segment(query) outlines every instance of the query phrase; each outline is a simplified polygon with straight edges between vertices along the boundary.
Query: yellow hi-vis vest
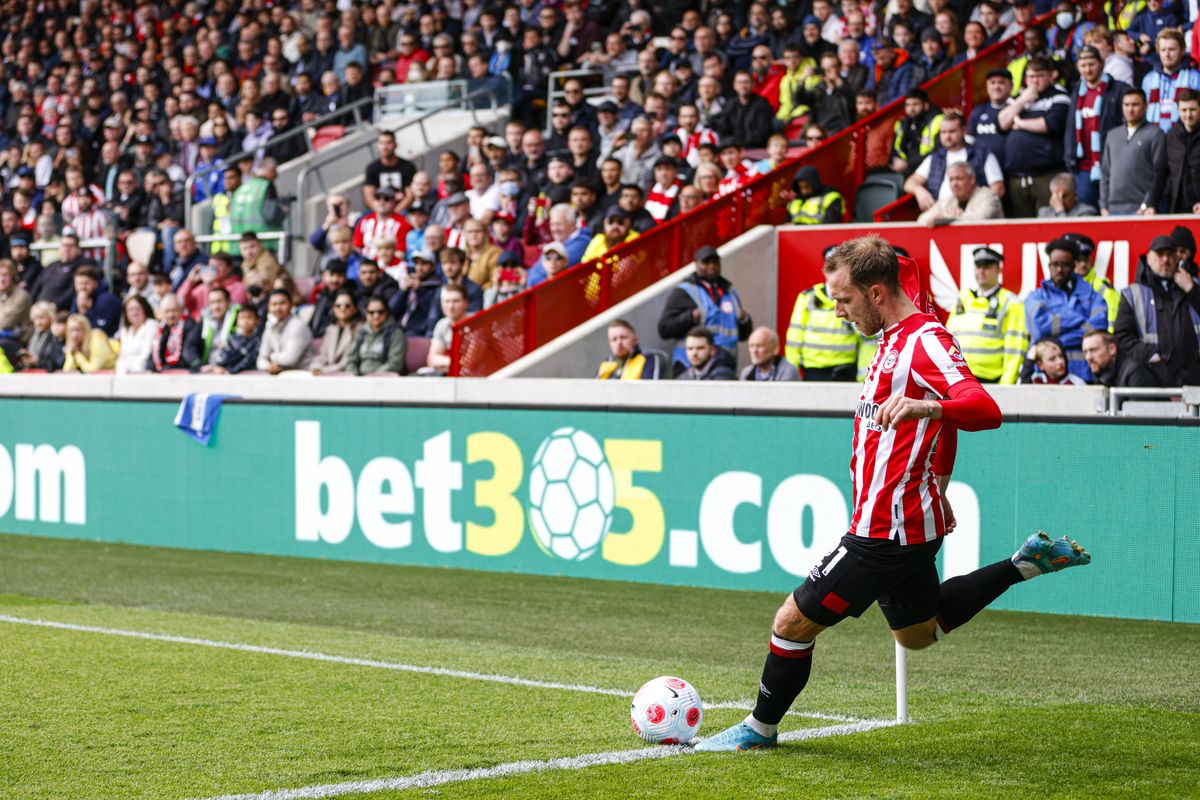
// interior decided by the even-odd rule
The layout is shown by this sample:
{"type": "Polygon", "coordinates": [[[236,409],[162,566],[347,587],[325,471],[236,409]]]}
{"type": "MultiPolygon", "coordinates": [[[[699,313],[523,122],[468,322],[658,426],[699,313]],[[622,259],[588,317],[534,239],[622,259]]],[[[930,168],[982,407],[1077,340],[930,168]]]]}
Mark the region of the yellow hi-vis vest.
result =
{"type": "Polygon", "coordinates": [[[877,353],[882,337],[882,331],[877,337],[868,337],[862,334],[859,334],[860,339],[858,351],[858,356],[856,368],[856,377],[858,381],[864,381],[868,370],[877,353]]]}
{"type": "MultiPolygon", "coordinates": [[[[227,235],[232,233],[232,220],[230,214],[231,199],[229,193],[223,193],[212,196],[211,205],[213,214],[212,233],[218,235],[227,235]]],[[[231,241],[215,241],[210,244],[210,253],[224,252],[229,253],[234,252],[236,243],[231,241]]]]}
{"type": "Polygon", "coordinates": [[[820,283],[800,293],[796,300],[786,336],[785,358],[798,368],[827,368],[856,363],[859,335],[850,323],[837,317],[835,313],[835,302],[825,293],[825,283],[820,283]]]}
{"type": "Polygon", "coordinates": [[[973,290],[963,289],[954,311],[949,317],[946,327],[956,338],[969,367],[978,378],[1010,385],[1017,382],[1028,343],[1029,334],[1026,326],[1024,305],[1013,292],[1000,288],[989,297],[979,297],[973,290]]]}
{"type": "MultiPolygon", "coordinates": [[[[940,128],[944,117],[940,113],[935,115],[926,123],[921,132],[918,151],[921,158],[928,156],[940,146],[940,128]]],[[[903,118],[893,124],[893,155],[905,158],[906,156],[901,147],[902,143],[902,128],[903,118]]]]}
{"type": "MultiPolygon", "coordinates": [[[[833,204],[842,200],[841,194],[833,190],[829,190],[824,195],[815,195],[806,199],[795,199],[790,202],[787,209],[793,224],[822,224],[825,220],[825,216],[833,204]]],[[[843,201],[842,205],[844,210],[845,206],[843,201]]]]}
{"type": "Polygon", "coordinates": [[[1120,300],[1120,295],[1109,280],[1096,274],[1095,268],[1093,268],[1084,276],[1084,280],[1099,294],[1104,298],[1108,308],[1108,329],[1110,333],[1114,331],[1120,300]]]}
{"type": "Polygon", "coordinates": [[[643,375],[647,362],[646,356],[638,351],[628,357],[623,363],[614,358],[607,359],[600,364],[598,371],[597,378],[601,380],[607,380],[612,378],[619,368],[623,368],[618,379],[626,381],[634,381],[643,380],[643,375]]]}
{"type": "Polygon", "coordinates": [[[1107,0],[1104,5],[1105,15],[1108,23],[1107,27],[1111,30],[1126,30],[1138,14],[1147,7],[1146,0],[1128,0],[1122,4],[1111,0],[1107,0]],[[1114,16],[1114,8],[1120,8],[1114,16]]]}

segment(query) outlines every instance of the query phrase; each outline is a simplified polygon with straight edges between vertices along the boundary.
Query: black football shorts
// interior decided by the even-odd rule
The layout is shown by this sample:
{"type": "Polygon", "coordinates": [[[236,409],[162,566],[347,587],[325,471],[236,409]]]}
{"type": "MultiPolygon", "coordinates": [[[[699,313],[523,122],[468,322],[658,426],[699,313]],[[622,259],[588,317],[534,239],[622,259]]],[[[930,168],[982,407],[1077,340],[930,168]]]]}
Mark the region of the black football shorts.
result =
{"type": "Polygon", "coordinates": [[[793,594],[797,607],[808,619],[825,626],[833,626],[848,616],[858,617],[877,600],[890,626],[894,630],[930,620],[936,614],[940,591],[935,559],[942,542],[941,538],[923,544],[903,546],[897,540],[865,538],[848,534],[843,536],[837,548],[822,559],[793,594]]]}

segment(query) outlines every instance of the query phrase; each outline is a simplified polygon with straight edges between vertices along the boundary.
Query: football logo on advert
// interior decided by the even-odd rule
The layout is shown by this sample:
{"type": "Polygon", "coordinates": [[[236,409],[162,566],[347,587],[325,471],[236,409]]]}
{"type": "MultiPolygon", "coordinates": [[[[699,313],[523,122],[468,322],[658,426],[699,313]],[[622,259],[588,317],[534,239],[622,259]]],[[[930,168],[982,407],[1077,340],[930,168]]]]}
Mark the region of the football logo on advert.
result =
{"type": "Polygon", "coordinates": [[[892,372],[895,368],[898,362],[898,355],[896,351],[893,350],[886,353],[882,365],[882,371],[886,373],[892,372]]]}

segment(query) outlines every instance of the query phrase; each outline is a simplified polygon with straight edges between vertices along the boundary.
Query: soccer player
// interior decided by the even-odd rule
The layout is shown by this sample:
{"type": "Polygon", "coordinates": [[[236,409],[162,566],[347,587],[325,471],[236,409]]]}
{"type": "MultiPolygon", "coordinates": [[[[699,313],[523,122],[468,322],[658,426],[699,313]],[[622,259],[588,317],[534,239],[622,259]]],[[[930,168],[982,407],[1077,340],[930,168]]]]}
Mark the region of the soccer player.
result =
{"type": "Polygon", "coordinates": [[[1067,538],[1053,540],[1039,532],[1029,537],[1013,557],[939,584],[934,560],[945,535],[955,528],[955,517],[943,493],[953,465],[957,429],[974,431],[998,428],[1002,412],[970,371],[952,336],[934,317],[921,313],[901,288],[899,259],[893,248],[877,235],[846,241],[831,254],[824,265],[827,294],[835,301],[837,316],[848,320],[865,336],[884,335],[863,385],[855,414],[851,464],[854,511],[849,531],[777,611],[754,711],[743,721],[697,744],[697,751],[743,751],[775,746],[778,724],[808,681],[816,635],[848,616],[859,616],[877,600],[896,640],[907,649],[921,649],[934,643],[939,636],[963,625],[1011,586],[1039,575],[1091,562],[1086,550],[1067,538]]]}

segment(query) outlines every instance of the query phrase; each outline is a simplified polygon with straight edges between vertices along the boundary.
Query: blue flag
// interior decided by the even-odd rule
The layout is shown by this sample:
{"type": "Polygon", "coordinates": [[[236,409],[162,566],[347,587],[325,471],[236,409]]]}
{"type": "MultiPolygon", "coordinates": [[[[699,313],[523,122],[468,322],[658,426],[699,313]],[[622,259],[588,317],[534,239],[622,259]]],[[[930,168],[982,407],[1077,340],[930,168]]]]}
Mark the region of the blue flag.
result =
{"type": "Polygon", "coordinates": [[[222,403],[227,399],[238,399],[238,396],[232,395],[201,393],[190,393],[182,400],[173,423],[185,433],[200,443],[207,446],[216,427],[222,403]]]}

